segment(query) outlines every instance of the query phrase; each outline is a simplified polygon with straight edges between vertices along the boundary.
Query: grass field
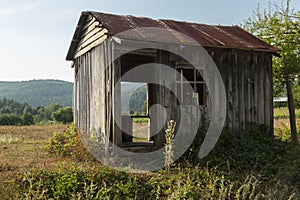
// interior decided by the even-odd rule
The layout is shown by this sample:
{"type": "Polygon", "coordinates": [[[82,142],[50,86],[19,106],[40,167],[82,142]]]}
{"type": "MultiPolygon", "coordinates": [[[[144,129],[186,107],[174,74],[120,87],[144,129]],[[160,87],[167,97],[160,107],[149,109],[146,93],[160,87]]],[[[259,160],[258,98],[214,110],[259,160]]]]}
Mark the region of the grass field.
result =
{"type": "Polygon", "coordinates": [[[51,158],[46,151],[44,147],[52,136],[54,131],[62,131],[68,126],[64,125],[57,125],[53,126],[0,126],[0,170],[0,199],[7,197],[5,196],[12,193],[6,190],[10,187],[8,187],[9,181],[16,176],[24,173],[29,171],[33,169],[47,169],[54,168],[60,164],[61,160],[55,158],[51,158]]]}
{"type": "MultiPolygon", "coordinates": [[[[277,108],[274,108],[274,119],[281,119],[288,118],[289,116],[289,112],[287,107],[281,107],[277,108]]],[[[300,118],[300,109],[296,109],[295,112],[296,117],[299,118],[300,118]]]]}
{"type": "MultiPolygon", "coordinates": [[[[79,162],[67,157],[52,157],[45,147],[54,132],[63,132],[68,125],[53,125],[51,126],[0,126],[0,199],[18,198],[29,199],[47,199],[51,198],[64,199],[98,199],[123,199],[198,199],[202,197],[208,199],[254,199],[254,197],[261,199],[287,198],[296,199],[300,197],[300,190],[296,188],[300,186],[299,176],[300,156],[300,147],[284,142],[278,141],[269,144],[269,140],[256,137],[256,129],[251,133],[245,133],[246,136],[236,135],[231,132],[222,134],[226,138],[221,138],[217,146],[210,155],[196,165],[186,163],[173,166],[171,175],[167,175],[162,171],[140,175],[120,172],[105,167],[98,163],[79,162]]],[[[279,119],[275,121],[275,128],[280,128],[285,119],[279,119]]]]}

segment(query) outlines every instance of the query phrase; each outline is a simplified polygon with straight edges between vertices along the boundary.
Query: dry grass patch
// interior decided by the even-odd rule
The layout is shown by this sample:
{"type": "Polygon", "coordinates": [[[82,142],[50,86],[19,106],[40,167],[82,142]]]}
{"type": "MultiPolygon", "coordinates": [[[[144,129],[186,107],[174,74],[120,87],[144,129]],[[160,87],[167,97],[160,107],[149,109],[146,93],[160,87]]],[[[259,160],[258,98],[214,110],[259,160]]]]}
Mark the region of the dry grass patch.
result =
{"type": "Polygon", "coordinates": [[[51,168],[55,167],[62,160],[55,159],[50,157],[45,149],[45,145],[47,144],[49,139],[53,136],[53,131],[62,131],[67,128],[67,125],[53,125],[49,126],[0,126],[0,191],[0,195],[1,199],[5,199],[6,195],[7,195],[11,192],[8,186],[10,180],[14,177],[36,168],[36,169],[51,168]]]}

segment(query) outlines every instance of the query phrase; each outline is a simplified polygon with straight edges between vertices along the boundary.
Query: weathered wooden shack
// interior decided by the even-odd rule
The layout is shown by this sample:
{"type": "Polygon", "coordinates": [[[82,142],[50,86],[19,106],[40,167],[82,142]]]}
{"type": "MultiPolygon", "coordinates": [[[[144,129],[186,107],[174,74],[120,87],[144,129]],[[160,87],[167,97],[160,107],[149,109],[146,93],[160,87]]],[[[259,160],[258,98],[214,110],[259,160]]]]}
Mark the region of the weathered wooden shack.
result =
{"type": "MultiPolygon", "coordinates": [[[[235,129],[243,129],[248,122],[266,125],[269,134],[273,135],[273,95],[272,72],[272,56],[277,54],[278,49],[266,43],[237,26],[217,26],[169,20],[156,20],[147,18],[130,16],[123,16],[86,11],[82,12],[66,58],[69,61],[73,61],[73,65],[75,77],[74,102],[74,111],[76,126],[83,132],[93,132],[105,134],[112,142],[120,147],[127,147],[143,145],[149,148],[158,148],[163,144],[164,138],[163,134],[159,134],[149,137],[148,143],[134,143],[131,134],[127,134],[122,131],[126,126],[127,131],[132,131],[132,118],[149,117],[148,113],[141,116],[122,116],[120,105],[120,95],[112,95],[120,92],[121,88],[116,86],[121,77],[129,70],[137,66],[148,63],[159,63],[167,65],[173,68],[186,78],[195,91],[198,104],[204,111],[209,105],[209,97],[206,90],[205,81],[184,59],[168,51],[150,48],[137,50],[124,55],[121,53],[131,46],[151,37],[151,33],[138,32],[138,28],[147,27],[163,28],[167,32],[147,41],[151,44],[168,46],[172,48],[182,48],[182,44],[187,45],[184,38],[177,35],[176,31],[188,36],[200,44],[210,55],[219,70],[225,86],[226,92],[227,108],[225,126],[235,129]],[[132,35],[122,37],[122,31],[132,30],[132,35]],[[110,45],[104,42],[110,40],[110,45]],[[121,125],[115,122],[119,120],[121,125]]],[[[147,83],[148,108],[157,103],[161,105],[167,110],[167,119],[176,118],[176,102],[168,90],[158,85],[147,83]]],[[[186,95],[180,76],[176,81],[176,87],[183,99],[186,95]]],[[[150,119],[150,129],[154,129],[160,119],[150,119]]],[[[165,77],[161,77],[162,82],[165,77]]],[[[122,80],[128,82],[131,80],[122,80]]]]}

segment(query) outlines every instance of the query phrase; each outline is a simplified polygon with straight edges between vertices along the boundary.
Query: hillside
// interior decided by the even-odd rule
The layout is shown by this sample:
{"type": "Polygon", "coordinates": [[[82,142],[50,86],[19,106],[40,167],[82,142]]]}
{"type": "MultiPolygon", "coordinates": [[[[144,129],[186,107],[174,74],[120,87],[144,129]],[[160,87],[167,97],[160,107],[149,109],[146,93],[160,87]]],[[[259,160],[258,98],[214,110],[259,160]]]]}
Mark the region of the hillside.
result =
{"type": "Polygon", "coordinates": [[[121,106],[122,112],[129,112],[129,110],[132,110],[136,112],[140,112],[140,110],[143,104],[146,99],[146,84],[144,83],[137,83],[123,82],[121,88],[121,106]]]}
{"type": "MultiPolygon", "coordinates": [[[[73,94],[73,83],[60,80],[30,80],[32,81],[10,82],[6,82],[0,81],[0,99],[6,98],[7,99],[12,99],[17,102],[23,103],[27,103],[31,106],[35,107],[42,106],[46,106],[52,103],[56,103],[65,106],[72,106],[73,94]]],[[[122,97],[121,101],[122,111],[129,111],[129,102],[134,105],[139,105],[139,108],[131,108],[135,111],[139,111],[141,106],[144,103],[145,97],[141,100],[139,96],[133,94],[138,91],[139,88],[143,90],[143,96],[145,96],[146,90],[146,85],[143,83],[122,83],[122,97]]]]}
{"type": "Polygon", "coordinates": [[[64,106],[72,106],[73,92],[73,83],[59,80],[33,80],[29,81],[11,82],[6,82],[0,81],[0,99],[6,98],[8,99],[12,99],[18,102],[23,103],[27,103],[33,107],[44,106],[54,103],[60,104],[64,106]]]}

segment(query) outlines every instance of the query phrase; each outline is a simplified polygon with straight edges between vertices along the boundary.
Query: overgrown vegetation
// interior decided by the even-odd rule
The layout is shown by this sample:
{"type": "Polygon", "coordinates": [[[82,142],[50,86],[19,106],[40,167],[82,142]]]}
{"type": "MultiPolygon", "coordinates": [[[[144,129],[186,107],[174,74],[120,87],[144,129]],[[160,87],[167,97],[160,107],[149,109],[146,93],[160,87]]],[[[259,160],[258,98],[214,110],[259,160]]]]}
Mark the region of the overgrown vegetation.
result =
{"type": "Polygon", "coordinates": [[[77,132],[76,133],[75,125],[73,122],[67,129],[62,132],[54,132],[53,137],[49,139],[49,143],[45,146],[48,152],[51,156],[60,157],[67,157],[72,159],[76,161],[85,161],[89,160],[93,161],[92,157],[88,153],[81,140],[77,132]]]}
{"type": "Polygon", "coordinates": [[[278,184],[267,186],[263,186],[259,178],[250,175],[240,182],[232,181],[219,174],[217,170],[205,168],[201,169],[183,169],[175,174],[167,175],[161,172],[154,174],[134,174],[126,173],[102,167],[95,167],[88,170],[76,167],[69,168],[61,168],[49,171],[42,170],[35,172],[27,173],[22,179],[22,184],[18,184],[18,190],[22,192],[22,196],[28,199],[47,199],[51,198],[58,199],[256,199],[291,199],[296,197],[295,193],[290,193],[286,185],[278,184]],[[260,187],[265,187],[265,191],[260,187]]]}
{"type": "MultiPolygon", "coordinates": [[[[103,166],[96,162],[91,165],[86,162],[77,162],[71,165],[63,165],[54,169],[33,170],[15,179],[14,184],[17,189],[18,198],[31,199],[47,199],[51,198],[58,199],[300,199],[300,176],[299,172],[300,160],[300,146],[276,139],[272,141],[265,133],[263,127],[250,124],[246,130],[240,131],[224,130],[215,148],[205,159],[201,160],[196,157],[199,146],[192,146],[184,156],[171,167],[169,175],[164,169],[153,173],[135,174],[122,172],[103,166]]],[[[48,145],[48,150],[57,156],[71,158],[74,148],[83,148],[75,144],[77,139],[75,129],[72,126],[63,133],[55,134],[48,145]]],[[[203,134],[199,133],[198,138],[200,142],[203,138],[203,134]]]]}

